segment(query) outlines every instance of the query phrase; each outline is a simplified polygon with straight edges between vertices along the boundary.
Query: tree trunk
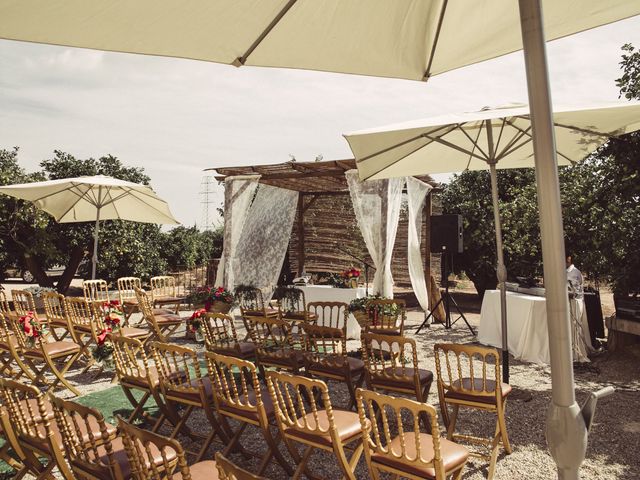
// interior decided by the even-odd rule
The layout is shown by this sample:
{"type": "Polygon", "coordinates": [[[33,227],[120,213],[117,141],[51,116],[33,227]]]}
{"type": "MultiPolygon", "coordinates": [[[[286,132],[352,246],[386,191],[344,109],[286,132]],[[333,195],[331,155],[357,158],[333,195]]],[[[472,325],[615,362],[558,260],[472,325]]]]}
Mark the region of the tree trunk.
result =
{"type": "Polygon", "coordinates": [[[85,254],[84,248],[77,246],[71,252],[69,261],[62,275],[57,282],[56,289],[60,294],[65,294],[69,287],[85,254]]]}
{"type": "Polygon", "coordinates": [[[53,283],[51,279],[47,276],[46,271],[42,267],[40,259],[38,257],[31,254],[25,253],[24,255],[26,268],[33,274],[36,281],[41,287],[53,287],[53,283]]]}

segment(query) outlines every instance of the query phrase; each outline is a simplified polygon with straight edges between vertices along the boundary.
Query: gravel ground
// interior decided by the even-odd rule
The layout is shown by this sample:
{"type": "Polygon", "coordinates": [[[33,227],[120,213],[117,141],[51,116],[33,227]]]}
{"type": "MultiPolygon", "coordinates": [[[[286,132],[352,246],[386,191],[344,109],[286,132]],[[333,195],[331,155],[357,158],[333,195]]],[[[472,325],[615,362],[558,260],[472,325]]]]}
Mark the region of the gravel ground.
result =
{"type": "MultiPolygon", "coordinates": [[[[640,478],[640,393],[640,345],[615,354],[599,354],[588,366],[574,369],[578,403],[582,403],[591,391],[610,385],[616,387],[616,393],[600,401],[589,439],[587,458],[581,471],[581,479],[640,478]]],[[[551,383],[549,367],[518,362],[511,358],[511,383],[517,393],[517,398],[509,401],[507,407],[507,427],[513,450],[511,455],[499,455],[495,479],[547,479],[556,477],[554,462],[546,451],[544,432],[546,412],[551,400],[551,383]]],[[[471,343],[475,339],[461,321],[448,331],[440,326],[433,326],[414,337],[418,343],[420,367],[435,371],[433,345],[439,342],[471,343]]],[[[462,411],[459,421],[459,431],[485,435],[495,429],[495,419],[492,415],[473,411],[462,411]]],[[[76,370],[68,375],[84,394],[112,387],[111,375],[104,373],[97,378],[92,372],[82,375],[76,370]]],[[[311,471],[324,479],[342,478],[332,455],[319,451],[312,456],[311,471]]],[[[260,453],[265,451],[265,444],[259,431],[249,426],[241,440],[248,449],[260,453]]],[[[487,478],[487,465],[484,461],[471,459],[462,478],[469,480],[487,478]]],[[[330,387],[332,403],[339,406],[347,404],[348,394],[345,386],[331,382],[330,387]]],[[[259,459],[247,458],[234,453],[232,460],[255,472],[259,459]]],[[[190,426],[198,432],[209,428],[204,415],[195,414],[190,421],[190,426]]],[[[477,326],[479,319],[479,305],[463,306],[472,325],[477,326]]],[[[270,478],[285,478],[284,470],[272,463],[264,476],[270,478]]],[[[407,325],[418,325],[422,319],[422,313],[409,311],[407,325]]],[[[356,472],[359,479],[369,478],[363,455],[356,472]]],[[[428,402],[439,408],[436,388],[433,384],[428,402]]],[[[203,347],[180,339],[179,343],[194,346],[201,352],[203,347]]],[[[182,440],[188,449],[194,449],[189,440],[183,436],[182,440]]],[[[359,342],[350,341],[350,348],[357,349],[359,342]]],[[[215,450],[222,449],[221,444],[215,444],[215,450]]],[[[244,334],[241,327],[238,334],[244,334]]],[[[169,430],[163,427],[164,434],[169,430]]]]}

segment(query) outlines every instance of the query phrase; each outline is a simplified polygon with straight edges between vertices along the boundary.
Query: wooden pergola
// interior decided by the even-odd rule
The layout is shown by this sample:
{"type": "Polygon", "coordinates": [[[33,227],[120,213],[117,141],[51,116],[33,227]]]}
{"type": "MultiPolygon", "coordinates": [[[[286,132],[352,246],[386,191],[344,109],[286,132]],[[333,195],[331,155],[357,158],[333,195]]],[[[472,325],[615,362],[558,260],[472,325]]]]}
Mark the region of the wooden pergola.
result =
{"type": "MultiPolygon", "coordinates": [[[[292,161],[276,164],[209,168],[217,173],[215,179],[222,181],[229,176],[260,174],[260,183],[299,192],[297,211],[289,251],[292,267],[295,265],[297,272],[308,271],[338,272],[354,261],[337,244],[347,247],[358,240],[352,233],[348,238],[343,234],[350,225],[356,225],[355,216],[352,209],[345,172],[357,167],[354,159],[307,162],[292,161]],[[307,250],[311,242],[314,248],[311,265],[307,250]],[[335,210],[340,208],[340,216],[335,210]]],[[[429,245],[429,230],[432,201],[430,193],[427,198],[423,223],[423,239],[422,243],[427,279],[431,271],[431,257],[429,245]]],[[[396,262],[401,270],[403,258],[406,271],[406,228],[402,228],[402,220],[399,226],[396,244],[401,246],[404,237],[404,252],[398,252],[401,258],[396,262]]],[[[418,176],[417,178],[435,187],[437,183],[429,176],[418,176]]]]}

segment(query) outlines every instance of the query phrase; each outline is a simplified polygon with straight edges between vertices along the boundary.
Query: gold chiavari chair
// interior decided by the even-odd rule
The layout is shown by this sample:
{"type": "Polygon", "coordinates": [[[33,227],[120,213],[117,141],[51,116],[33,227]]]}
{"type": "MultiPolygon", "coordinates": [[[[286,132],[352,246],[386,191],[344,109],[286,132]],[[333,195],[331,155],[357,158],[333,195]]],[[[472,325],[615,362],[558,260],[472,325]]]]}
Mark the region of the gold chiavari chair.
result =
{"type": "Polygon", "coordinates": [[[240,286],[236,287],[234,294],[235,299],[238,303],[243,317],[265,317],[274,318],[279,316],[279,312],[278,309],[271,308],[265,304],[263,293],[259,288],[251,286],[240,286]]]}
{"type": "Polygon", "coordinates": [[[367,304],[367,310],[369,313],[369,318],[364,330],[367,333],[375,333],[389,335],[403,335],[404,331],[404,324],[406,320],[406,302],[401,299],[372,299],[367,304]]]}
{"type": "Polygon", "coordinates": [[[215,313],[206,313],[200,318],[202,326],[201,326],[205,342],[206,350],[247,360],[255,359],[255,343],[239,341],[235,327],[233,317],[227,314],[215,313]]]}
{"type": "Polygon", "coordinates": [[[365,456],[371,477],[375,480],[380,480],[382,471],[397,478],[445,480],[451,476],[455,480],[461,480],[463,470],[470,453],[465,447],[441,437],[435,408],[428,404],[404,398],[398,398],[358,388],[357,395],[358,411],[361,423],[365,456]],[[429,418],[429,432],[422,432],[420,428],[421,418],[429,418]]]}
{"type": "Polygon", "coordinates": [[[278,303],[278,307],[281,318],[290,322],[295,325],[299,323],[314,323],[317,319],[316,315],[308,310],[304,290],[294,287],[281,287],[275,292],[279,294],[278,303]]]}
{"type": "Polygon", "coordinates": [[[117,434],[116,427],[106,422],[101,412],[96,409],[73,402],[51,396],[50,400],[52,404],[61,443],[64,448],[65,457],[72,472],[78,479],[105,480],[128,480],[131,476],[131,468],[126,455],[122,440],[117,434]]]}
{"type": "MultiPolygon", "coordinates": [[[[117,284],[119,299],[124,311],[126,321],[128,322],[132,314],[140,311],[138,299],[136,293],[136,288],[143,290],[140,277],[122,277],[117,279],[117,284]]],[[[173,310],[162,308],[154,308],[152,312],[156,315],[168,315],[173,314],[173,310]]]]}
{"type": "Polygon", "coordinates": [[[251,362],[233,357],[207,352],[205,356],[208,366],[209,376],[212,380],[215,403],[222,424],[231,437],[230,441],[223,451],[223,455],[227,455],[234,450],[247,426],[252,425],[260,429],[267,443],[268,450],[262,458],[258,471],[258,475],[262,474],[274,456],[289,476],[294,472],[278,449],[280,436],[273,437],[270,430],[270,425],[277,426],[273,404],[268,392],[262,390],[255,365],[251,362]],[[239,428],[234,432],[229,419],[240,422],[239,428]]]}
{"type": "Polygon", "coordinates": [[[358,358],[347,356],[346,328],[335,328],[310,324],[303,325],[307,347],[304,354],[305,370],[308,376],[329,379],[346,384],[350,395],[350,401],[347,409],[355,408],[355,390],[363,384],[365,376],[364,362],[358,358]]]}
{"type": "Polygon", "coordinates": [[[84,298],[88,301],[92,303],[101,303],[110,300],[110,296],[107,281],[100,279],[96,279],[94,280],[84,280],[82,285],[84,298]]]}
{"type": "Polygon", "coordinates": [[[18,318],[26,315],[31,311],[36,317],[38,316],[33,296],[31,292],[24,290],[11,290],[12,297],[14,306],[15,317],[18,318]]]}
{"type": "Polygon", "coordinates": [[[349,313],[348,304],[341,302],[310,302],[307,307],[310,313],[312,313],[316,318],[315,324],[328,327],[342,329],[346,332],[349,313]]]}
{"type": "Polygon", "coordinates": [[[0,288],[0,313],[6,317],[7,318],[15,317],[15,311],[11,309],[4,290],[0,288]]]}
{"type": "Polygon", "coordinates": [[[195,351],[189,348],[171,344],[153,342],[152,350],[160,382],[161,389],[168,412],[174,426],[170,438],[174,438],[178,433],[198,437],[201,443],[201,448],[199,452],[193,452],[196,456],[196,461],[200,461],[217,435],[225,445],[228,441],[227,436],[220,425],[215,415],[215,403],[212,382],[210,378],[202,375],[200,364],[195,351]],[[192,433],[185,424],[195,409],[201,409],[210,423],[211,431],[207,436],[192,433]],[[185,407],[181,412],[179,406],[185,407]]]}
{"type": "Polygon", "coordinates": [[[437,383],[441,409],[447,430],[447,439],[486,446],[491,453],[487,456],[473,451],[471,456],[477,456],[489,461],[488,479],[493,478],[501,445],[507,455],[512,451],[507,432],[505,414],[507,397],[511,391],[511,386],[501,382],[500,361],[500,352],[495,348],[472,345],[450,344],[436,344],[434,348],[437,374],[437,383]],[[496,415],[496,428],[493,438],[483,438],[455,433],[460,407],[490,412],[496,415]],[[449,407],[453,409],[449,415],[449,407]]]}
{"type": "Polygon", "coordinates": [[[174,313],[178,315],[180,305],[185,302],[185,296],[178,296],[176,286],[175,277],[171,276],[157,276],[150,279],[152,303],[153,307],[168,305],[174,305],[175,307],[174,313]]]}
{"type": "Polygon", "coordinates": [[[70,333],[67,318],[64,311],[64,295],[54,292],[44,292],[42,295],[47,323],[48,323],[52,336],[57,340],[64,340],[70,333]],[[59,330],[63,331],[60,334],[59,330]]]}
{"type": "Polygon", "coordinates": [[[186,325],[188,318],[183,318],[175,314],[157,314],[153,307],[153,303],[147,292],[135,287],[138,302],[138,306],[142,313],[144,319],[150,328],[154,339],[163,342],[168,342],[170,338],[181,325],[186,325]]]}
{"type": "Polygon", "coordinates": [[[356,412],[333,409],[331,403],[326,383],[320,380],[270,370],[267,374],[267,383],[274,406],[277,423],[285,443],[297,466],[292,478],[297,479],[304,473],[309,476],[308,465],[311,455],[315,449],[331,452],[335,455],[339,466],[347,479],[355,480],[354,470],[363,450],[360,420],[356,412]],[[297,451],[294,442],[306,446],[301,457],[297,451]],[[347,458],[346,449],[352,449],[351,458],[347,458]],[[320,396],[320,402],[315,401],[320,396]]]}
{"type": "MultiPolygon", "coordinates": [[[[215,456],[215,460],[218,471],[218,476],[219,480],[266,480],[265,478],[253,474],[237,466],[225,457],[218,451],[215,456]]],[[[212,475],[211,479],[214,479],[212,475]]]]}

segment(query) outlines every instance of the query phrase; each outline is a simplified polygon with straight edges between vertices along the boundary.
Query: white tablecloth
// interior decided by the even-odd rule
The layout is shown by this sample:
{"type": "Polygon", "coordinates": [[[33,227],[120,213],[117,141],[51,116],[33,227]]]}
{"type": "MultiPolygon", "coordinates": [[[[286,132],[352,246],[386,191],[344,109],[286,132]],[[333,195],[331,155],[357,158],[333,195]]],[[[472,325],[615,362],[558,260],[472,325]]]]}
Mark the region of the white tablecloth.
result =
{"type": "MultiPolygon", "coordinates": [[[[508,350],[515,358],[529,362],[546,364],[550,364],[546,308],[546,298],[511,292],[507,293],[508,350]]],[[[478,339],[480,343],[502,348],[500,305],[500,292],[496,290],[489,290],[485,292],[482,307],[478,339]]],[[[572,300],[571,307],[575,312],[573,325],[574,339],[574,361],[589,361],[585,354],[593,350],[590,341],[587,318],[583,300],[572,300]]]]}
{"type": "MultiPolygon", "coordinates": [[[[297,287],[304,291],[305,298],[307,303],[314,302],[343,302],[349,304],[353,299],[365,297],[365,288],[361,287],[355,288],[337,288],[321,285],[313,285],[315,286],[297,287]]],[[[360,340],[360,327],[353,315],[349,314],[347,325],[347,338],[360,340]]],[[[318,324],[322,325],[322,314],[318,320],[318,324]]]]}

